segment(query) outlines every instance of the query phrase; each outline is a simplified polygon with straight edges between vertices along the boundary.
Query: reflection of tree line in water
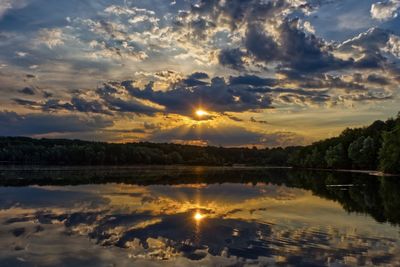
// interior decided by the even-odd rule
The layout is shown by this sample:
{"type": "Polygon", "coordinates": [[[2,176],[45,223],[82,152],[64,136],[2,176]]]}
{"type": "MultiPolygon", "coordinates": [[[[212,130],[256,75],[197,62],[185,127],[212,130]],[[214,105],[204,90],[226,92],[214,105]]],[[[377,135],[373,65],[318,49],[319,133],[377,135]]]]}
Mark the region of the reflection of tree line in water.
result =
{"type": "Polygon", "coordinates": [[[302,171],[282,169],[208,169],[185,168],[181,169],[162,169],[149,171],[126,169],[103,170],[99,169],[79,170],[52,170],[0,171],[0,186],[54,185],[58,186],[69,185],[92,184],[121,183],[139,185],[170,185],[204,183],[209,184],[236,183],[268,183],[309,190],[318,196],[340,203],[345,210],[349,212],[367,213],[379,222],[389,222],[396,225],[400,224],[400,181],[398,177],[379,177],[356,173],[313,171],[302,171]]]}

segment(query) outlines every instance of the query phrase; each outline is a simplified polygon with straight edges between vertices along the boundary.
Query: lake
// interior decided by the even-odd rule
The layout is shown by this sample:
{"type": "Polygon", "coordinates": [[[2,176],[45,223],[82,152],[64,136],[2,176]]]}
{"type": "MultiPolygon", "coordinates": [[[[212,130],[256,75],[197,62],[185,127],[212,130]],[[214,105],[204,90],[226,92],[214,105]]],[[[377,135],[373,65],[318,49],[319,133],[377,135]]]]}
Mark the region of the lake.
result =
{"type": "Polygon", "coordinates": [[[0,167],[0,266],[369,266],[373,265],[400,266],[400,177],[381,177],[364,174],[338,172],[296,171],[292,169],[192,167],[105,167],[0,167]]]}

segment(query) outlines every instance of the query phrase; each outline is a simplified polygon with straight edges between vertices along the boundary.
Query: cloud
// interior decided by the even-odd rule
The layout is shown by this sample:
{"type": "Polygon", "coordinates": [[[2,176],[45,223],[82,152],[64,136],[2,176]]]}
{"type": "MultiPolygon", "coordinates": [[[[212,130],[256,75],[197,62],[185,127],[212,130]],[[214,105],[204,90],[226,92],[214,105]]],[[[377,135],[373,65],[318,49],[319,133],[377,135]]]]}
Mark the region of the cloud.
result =
{"type": "Polygon", "coordinates": [[[19,93],[27,95],[35,95],[35,93],[34,89],[33,89],[29,87],[26,87],[20,90],[18,90],[19,93]]]}
{"type": "MultiPolygon", "coordinates": [[[[230,40],[236,47],[229,46],[220,50],[218,57],[220,64],[236,70],[243,70],[246,65],[259,67],[258,63],[276,68],[289,68],[299,72],[319,72],[340,69],[351,66],[352,60],[343,60],[334,56],[328,43],[314,35],[310,22],[305,23],[294,16],[288,16],[295,10],[306,13],[318,6],[300,1],[255,1],[251,0],[239,1],[200,1],[192,7],[192,18],[197,20],[201,18],[205,20],[218,21],[221,29],[225,23],[229,25],[230,33],[237,38],[230,40]],[[246,57],[251,57],[252,63],[244,63],[246,57]]],[[[219,29],[213,30],[216,26],[205,26],[198,30],[202,35],[211,30],[217,34],[219,29]]]]}
{"type": "Polygon", "coordinates": [[[377,84],[382,85],[388,85],[390,83],[388,79],[386,77],[375,74],[372,74],[368,76],[367,79],[368,82],[377,84]]]}
{"type": "Polygon", "coordinates": [[[0,2],[0,20],[9,10],[14,9],[22,8],[26,5],[26,1],[24,0],[3,0],[1,1],[0,2]]]}
{"type": "Polygon", "coordinates": [[[18,51],[15,53],[17,57],[23,58],[27,56],[28,54],[29,56],[29,53],[20,51],[18,51]]]}
{"type": "Polygon", "coordinates": [[[266,78],[262,78],[258,76],[254,75],[245,75],[243,76],[231,76],[229,80],[231,86],[232,85],[242,85],[261,86],[273,86],[277,84],[277,81],[274,79],[266,78]]]}
{"type": "Polygon", "coordinates": [[[79,97],[74,97],[71,99],[71,103],[75,110],[82,112],[102,113],[105,114],[111,115],[111,112],[107,111],[104,107],[103,104],[98,101],[89,101],[79,97]]]}
{"type": "Polygon", "coordinates": [[[276,37],[279,41],[279,43],[275,40],[273,36],[267,34],[261,27],[261,25],[251,25],[248,29],[246,34],[245,45],[249,53],[256,60],[269,64],[276,62],[281,63],[281,67],[285,68],[289,68],[293,71],[303,73],[328,71],[351,66],[352,61],[347,61],[337,58],[330,52],[328,47],[321,38],[320,40],[312,34],[306,35],[298,26],[298,19],[289,20],[285,19],[279,27],[277,27],[276,37]]]}
{"type": "Polygon", "coordinates": [[[385,48],[385,50],[389,52],[393,55],[399,59],[400,59],[400,37],[395,35],[390,35],[388,42],[387,40],[387,45],[385,48]]]}
{"type": "Polygon", "coordinates": [[[206,73],[202,72],[194,72],[196,73],[192,73],[188,78],[189,79],[195,79],[199,80],[208,79],[209,77],[210,76],[206,73]]]}
{"type": "Polygon", "coordinates": [[[54,29],[44,29],[40,30],[36,39],[35,38],[35,43],[39,45],[42,44],[46,45],[47,47],[51,49],[64,44],[65,42],[65,37],[63,32],[62,29],[56,28],[52,28],[54,29]]]}
{"type": "MultiPolygon", "coordinates": [[[[362,53],[370,52],[371,53],[377,53],[386,44],[389,39],[389,31],[381,28],[373,27],[364,32],[363,32],[352,38],[345,41],[338,46],[338,50],[342,52],[354,52],[354,53],[358,51],[362,53]]],[[[359,56],[356,53],[355,56],[359,56]]]]}
{"type": "Polygon", "coordinates": [[[122,84],[133,97],[150,101],[159,105],[165,107],[165,112],[170,113],[175,113],[185,115],[193,114],[193,111],[201,105],[208,110],[215,112],[226,112],[233,111],[237,112],[258,109],[271,108],[271,99],[263,92],[258,91],[251,85],[226,84],[225,80],[217,77],[212,79],[211,84],[199,84],[189,87],[185,84],[178,84],[172,87],[168,91],[155,90],[152,83],[148,84],[145,89],[141,89],[134,87],[130,81],[123,82],[122,84]]]}
{"type": "Polygon", "coordinates": [[[101,98],[104,102],[107,107],[111,110],[121,112],[130,112],[139,114],[154,115],[155,113],[163,111],[163,108],[158,105],[154,105],[149,102],[144,101],[147,100],[152,100],[145,98],[140,99],[140,97],[131,97],[124,88],[125,82],[120,83],[115,82],[113,83],[105,83],[102,87],[97,89],[96,92],[101,98]]]}
{"type": "Polygon", "coordinates": [[[371,16],[375,19],[380,20],[388,20],[397,17],[398,13],[398,9],[400,8],[400,1],[396,0],[387,0],[385,1],[379,2],[372,4],[370,12],[371,12],[371,16]]]}
{"type": "Polygon", "coordinates": [[[279,57],[279,53],[278,44],[274,41],[272,37],[267,35],[260,25],[250,25],[246,33],[245,42],[245,46],[247,50],[255,59],[263,61],[267,63],[277,60],[279,57]]]}
{"type": "Polygon", "coordinates": [[[39,114],[26,114],[24,115],[9,111],[0,111],[0,135],[5,136],[28,136],[52,133],[67,133],[88,132],[100,130],[113,126],[113,122],[105,119],[99,116],[87,117],[83,116],[69,115],[39,114]]]}
{"type": "MultiPolygon", "coordinates": [[[[95,89],[89,90],[78,90],[72,93],[71,99],[60,100],[47,95],[41,101],[16,98],[11,98],[14,102],[27,108],[41,110],[46,112],[63,111],[101,114],[113,116],[117,116],[126,113],[133,113],[137,115],[156,116],[162,114],[177,114],[190,117],[197,120],[211,120],[216,118],[218,114],[222,115],[232,112],[253,112],[277,107],[292,106],[300,106],[335,105],[344,101],[367,101],[387,99],[393,96],[388,90],[383,93],[380,89],[374,89],[373,84],[387,86],[391,84],[387,75],[372,74],[365,76],[359,74],[356,80],[351,81],[343,76],[323,74],[315,75],[288,75],[286,79],[267,78],[254,75],[229,76],[227,80],[221,77],[210,78],[206,73],[196,72],[180,79],[165,80],[163,76],[159,79],[166,83],[167,89],[157,89],[157,82],[151,81],[142,88],[135,86],[143,82],[130,80],[107,82],[95,89]],[[198,117],[193,113],[200,107],[210,112],[208,116],[198,117]],[[288,82],[292,87],[287,87],[288,82]]],[[[227,116],[235,121],[240,121],[235,118],[227,116]]],[[[157,78],[159,73],[152,77],[157,78]]]]}
{"type": "Polygon", "coordinates": [[[259,120],[253,117],[251,117],[250,121],[256,123],[265,124],[269,124],[268,121],[264,120],[259,120]]]}
{"type": "Polygon", "coordinates": [[[365,68],[376,69],[392,68],[394,66],[389,66],[389,62],[387,56],[382,53],[387,48],[390,35],[390,31],[384,29],[376,28],[370,28],[365,32],[361,33],[355,37],[351,39],[347,40],[338,46],[337,51],[343,53],[351,53],[354,58],[358,58],[354,62],[353,67],[361,69],[365,68]]]}
{"type": "Polygon", "coordinates": [[[232,68],[232,69],[241,70],[244,68],[244,63],[243,58],[246,54],[239,48],[235,48],[231,49],[225,49],[221,50],[218,56],[219,63],[222,65],[232,68]]]}

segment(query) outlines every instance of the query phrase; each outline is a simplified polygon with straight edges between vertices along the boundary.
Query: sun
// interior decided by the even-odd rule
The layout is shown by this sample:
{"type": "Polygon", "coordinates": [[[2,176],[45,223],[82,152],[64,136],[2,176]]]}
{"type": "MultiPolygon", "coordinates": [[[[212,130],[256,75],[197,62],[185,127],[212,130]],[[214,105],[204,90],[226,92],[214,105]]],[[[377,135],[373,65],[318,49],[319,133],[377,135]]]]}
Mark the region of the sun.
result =
{"type": "Polygon", "coordinates": [[[203,216],[200,212],[196,212],[194,215],[194,219],[197,221],[199,221],[203,219],[204,218],[204,214],[203,216]]]}
{"type": "Polygon", "coordinates": [[[208,112],[202,109],[197,109],[195,112],[198,117],[202,117],[208,115],[208,112]]]}

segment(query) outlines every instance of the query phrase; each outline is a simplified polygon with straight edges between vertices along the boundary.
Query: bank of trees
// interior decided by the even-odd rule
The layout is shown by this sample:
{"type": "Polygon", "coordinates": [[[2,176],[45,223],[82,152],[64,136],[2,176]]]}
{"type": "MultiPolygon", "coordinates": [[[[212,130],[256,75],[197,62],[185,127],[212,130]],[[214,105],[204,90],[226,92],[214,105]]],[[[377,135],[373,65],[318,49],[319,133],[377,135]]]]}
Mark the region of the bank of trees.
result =
{"type": "Polygon", "coordinates": [[[286,164],[289,153],[295,148],[289,148],[285,149],[281,148],[265,149],[245,148],[201,147],[175,144],[135,143],[118,144],[99,142],[89,142],[77,140],[35,139],[20,137],[0,137],[0,162],[6,163],[23,164],[43,164],[66,165],[117,165],[140,164],[179,164],[202,165],[227,165],[238,164],[261,165],[275,165],[282,166],[286,164]]]}
{"type": "Polygon", "coordinates": [[[290,166],[302,168],[344,169],[379,170],[390,173],[400,173],[400,116],[395,119],[390,119],[386,121],[377,121],[368,127],[351,129],[346,129],[337,137],[332,138],[317,142],[309,146],[265,149],[247,148],[202,147],[174,144],[160,144],[144,142],[140,143],[117,144],[100,142],[89,142],[77,140],[35,139],[20,137],[0,137],[0,162],[20,164],[86,165],[116,165],[139,164],[180,164],[203,165],[227,165],[238,164],[259,165],[290,166]]]}
{"type": "Polygon", "coordinates": [[[386,121],[377,121],[368,127],[351,129],[346,129],[340,136],[317,142],[309,146],[302,147],[291,154],[288,160],[288,164],[296,167],[309,168],[351,169],[368,170],[379,170],[390,173],[400,173],[400,116],[395,119],[390,119],[386,121]]]}

